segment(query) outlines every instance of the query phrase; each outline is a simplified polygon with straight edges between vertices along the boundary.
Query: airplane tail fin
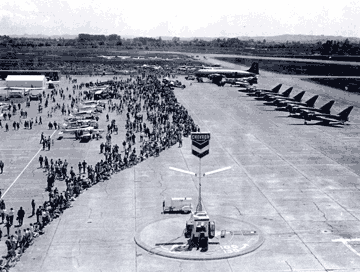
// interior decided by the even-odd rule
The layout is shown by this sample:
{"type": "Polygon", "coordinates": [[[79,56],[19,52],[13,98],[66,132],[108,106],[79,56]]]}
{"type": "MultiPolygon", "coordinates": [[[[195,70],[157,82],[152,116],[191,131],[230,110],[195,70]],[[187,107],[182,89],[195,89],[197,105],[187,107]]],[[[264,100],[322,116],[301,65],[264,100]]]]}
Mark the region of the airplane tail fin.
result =
{"type": "Polygon", "coordinates": [[[314,96],[305,102],[308,107],[312,107],[314,106],[317,99],[318,99],[319,95],[316,95],[314,96]]]}
{"type": "Polygon", "coordinates": [[[278,84],[278,85],[271,89],[271,92],[276,93],[278,93],[282,86],[282,84],[278,84]]]}
{"type": "Polygon", "coordinates": [[[305,91],[303,91],[301,92],[292,98],[294,98],[294,101],[301,101],[301,100],[305,93],[305,91]]]}
{"type": "Polygon", "coordinates": [[[293,87],[288,88],[286,91],[285,91],[281,94],[285,97],[288,97],[292,91],[293,89],[293,87]]]}
{"type": "Polygon", "coordinates": [[[353,106],[351,106],[347,108],[338,114],[341,118],[343,120],[348,120],[348,117],[353,108],[353,106]]]}
{"type": "Polygon", "coordinates": [[[252,63],[251,67],[247,70],[248,72],[256,74],[259,74],[259,67],[257,62],[253,62],[255,63],[252,63]]]}
{"type": "Polygon", "coordinates": [[[321,112],[328,114],[330,114],[330,110],[333,105],[335,102],[336,101],[332,100],[330,101],[324,105],[320,108],[321,112]]]}

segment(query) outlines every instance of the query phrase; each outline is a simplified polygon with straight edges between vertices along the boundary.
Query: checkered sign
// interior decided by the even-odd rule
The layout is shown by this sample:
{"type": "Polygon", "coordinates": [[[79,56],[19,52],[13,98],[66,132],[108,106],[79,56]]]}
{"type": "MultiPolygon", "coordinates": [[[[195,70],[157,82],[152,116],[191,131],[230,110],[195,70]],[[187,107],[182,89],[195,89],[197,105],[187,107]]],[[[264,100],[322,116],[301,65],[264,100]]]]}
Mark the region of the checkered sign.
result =
{"type": "Polygon", "coordinates": [[[203,133],[197,132],[191,134],[192,144],[192,154],[200,158],[201,158],[209,154],[209,147],[210,133],[203,133]]]}

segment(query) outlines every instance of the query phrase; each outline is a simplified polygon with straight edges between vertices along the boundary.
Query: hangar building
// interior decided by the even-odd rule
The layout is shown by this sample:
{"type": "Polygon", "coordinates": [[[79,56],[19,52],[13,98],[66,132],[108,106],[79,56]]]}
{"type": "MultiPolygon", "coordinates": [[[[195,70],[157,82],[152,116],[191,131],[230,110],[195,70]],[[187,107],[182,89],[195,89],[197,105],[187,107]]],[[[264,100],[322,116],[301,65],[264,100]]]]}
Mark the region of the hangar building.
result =
{"type": "Polygon", "coordinates": [[[9,87],[13,87],[34,88],[44,88],[46,87],[46,83],[47,81],[45,76],[43,75],[8,75],[6,79],[6,86],[9,87]]]}

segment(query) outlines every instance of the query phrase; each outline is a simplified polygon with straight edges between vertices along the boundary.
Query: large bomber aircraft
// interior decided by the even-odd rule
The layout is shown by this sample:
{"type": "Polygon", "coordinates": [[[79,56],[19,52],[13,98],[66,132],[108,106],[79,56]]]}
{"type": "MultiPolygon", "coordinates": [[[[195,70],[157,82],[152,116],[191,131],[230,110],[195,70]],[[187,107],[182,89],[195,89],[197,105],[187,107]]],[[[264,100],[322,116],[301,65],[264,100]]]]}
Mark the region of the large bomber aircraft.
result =
{"type": "Polygon", "coordinates": [[[338,114],[336,115],[320,113],[311,112],[307,114],[304,117],[304,122],[306,125],[308,121],[320,121],[321,124],[330,125],[344,124],[344,123],[348,121],[348,117],[351,112],[353,108],[353,106],[349,106],[349,107],[342,111],[338,114]]]}
{"type": "Polygon", "coordinates": [[[211,78],[212,82],[219,85],[222,79],[225,78],[248,78],[248,80],[252,80],[256,79],[259,74],[259,70],[258,63],[254,62],[248,70],[244,70],[224,69],[215,68],[209,69],[200,69],[194,73],[197,78],[199,82],[201,77],[211,78]]]}

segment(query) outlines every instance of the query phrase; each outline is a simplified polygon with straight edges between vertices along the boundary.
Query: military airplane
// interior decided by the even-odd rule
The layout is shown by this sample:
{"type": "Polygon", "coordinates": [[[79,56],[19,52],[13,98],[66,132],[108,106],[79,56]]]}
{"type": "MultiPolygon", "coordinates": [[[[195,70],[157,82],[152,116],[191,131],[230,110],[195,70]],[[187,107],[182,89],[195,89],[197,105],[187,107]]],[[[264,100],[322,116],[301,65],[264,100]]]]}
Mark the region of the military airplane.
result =
{"type": "Polygon", "coordinates": [[[199,82],[201,81],[199,79],[204,77],[209,78],[213,81],[211,82],[218,84],[218,82],[220,82],[223,77],[230,78],[256,78],[256,80],[259,74],[259,70],[258,63],[254,62],[248,70],[244,70],[222,69],[217,68],[205,69],[199,69],[199,70],[195,72],[195,76],[197,77],[199,82]]]}
{"type": "Polygon", "coordinates": [[[276,105],[277,105],[277,108],[274,110],[287,111],[290,106],[294,106],[296,105],[303,106],[312,107],[314,106],[317,99],[318,99],[319,95],[316,95],[304,102],[298,101],[293,101],[283,100],[279,99],[274,101],[278,101],[276,105]]]}
{"type": "Polygon", "coordinates": [[[284,101],[295,102],[300,102],[305,93],[305,91],[303,91],[292,97],[278,97],[274,99],[269,100],[266,102],[263,103],[266,105],[272,105],[277,106],[282,104],[280,103],[284,103],[284,101]]]}
{"type": "Polygon", "coordinates": [[[330,101],[321,107],[319,108],[305,106],[293,105],[288,105],[288,110],[290,114],[298,114],[303,117],[304,116],[309,113],[317,112],[321,113],[330,114],[331,107],[332,107],[335,102],[336,101],[332,100],[330,101]]]}
{"type": "Polygon", "coordinates": [[[289,97],[289,96],[293,89],[293,87],[290,87],[282,93],[270,93],[266,94],[263,96],[257,97],[254,99],[259,100],[271,101],[276,99],[280,97],[289,97]]]}
{"type": "Polygon", "coordinates": [[[304,124],[307,124],[308,121],[321,121],[318,123],[322,124],[329,125],[335,125],[339,124],[343,125],[344,123],[348,121],[348,117],[351,112],[353,108],[353,106],[349,106],[349,107],[345,109],[338,114],[336,115],[320,113],[311,112],[307,113],[304,117],[304,124]]]}
{"type": "Polygon", "coordinates": [[[252,94],[247,94],[250,96],[255,96],[259,97],[264,96],[267,94],[275,94],[279,93],[280,90],[282,86],[282,84],[279,84],[273,88],[269,90],[265,89],[258,89],[252,94]]]}

